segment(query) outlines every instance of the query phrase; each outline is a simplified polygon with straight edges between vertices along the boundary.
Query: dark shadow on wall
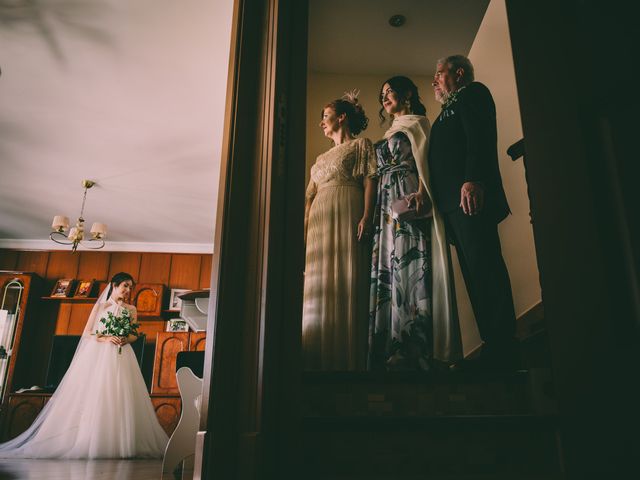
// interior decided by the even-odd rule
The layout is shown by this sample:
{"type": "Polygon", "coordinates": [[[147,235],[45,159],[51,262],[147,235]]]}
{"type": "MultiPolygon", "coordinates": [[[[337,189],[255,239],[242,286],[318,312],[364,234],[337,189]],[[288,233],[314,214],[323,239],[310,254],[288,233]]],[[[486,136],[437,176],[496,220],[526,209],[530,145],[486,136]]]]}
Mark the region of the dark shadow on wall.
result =
{"type": "Polygon", "coordinates": [[[75,0],[45,1],[41,0],[0,0],[0,29],[23,35],[37,34],[45,43],[53,56],[61,63],[65,63],[65,57],[63,45],[60,39],[61,34],[74,35],[99,44],[108,45],[111,39],[107,32],[96,25],[96,19],[100,19],[111,11],[111,7],[105,3],[97,1],[75,0]]]}

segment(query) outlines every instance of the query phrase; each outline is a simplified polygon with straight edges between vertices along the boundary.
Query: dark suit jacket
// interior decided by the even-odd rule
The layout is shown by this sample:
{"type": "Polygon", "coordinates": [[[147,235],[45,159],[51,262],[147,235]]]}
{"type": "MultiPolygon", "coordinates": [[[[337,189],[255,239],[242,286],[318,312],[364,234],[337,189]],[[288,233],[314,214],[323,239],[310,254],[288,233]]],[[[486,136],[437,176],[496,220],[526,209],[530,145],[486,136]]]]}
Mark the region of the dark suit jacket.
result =
{"type": "Polygon", "coordinates": [[[485,189],[485,203],[484,208],[488,217],[498,222],[504,219],[510,212],[503,187],[498,164],[496,113],[494,101],[487,87],[478,82],[473,82],[458,92],[457,99],[448,108],[444,108],[432,126],[429,144],[429,162],[431,181],[436,203],[442,212],[448,213],[456,210],[460,204],[460,190],[463,183],[468,181],[481,182],[485,189]]]}

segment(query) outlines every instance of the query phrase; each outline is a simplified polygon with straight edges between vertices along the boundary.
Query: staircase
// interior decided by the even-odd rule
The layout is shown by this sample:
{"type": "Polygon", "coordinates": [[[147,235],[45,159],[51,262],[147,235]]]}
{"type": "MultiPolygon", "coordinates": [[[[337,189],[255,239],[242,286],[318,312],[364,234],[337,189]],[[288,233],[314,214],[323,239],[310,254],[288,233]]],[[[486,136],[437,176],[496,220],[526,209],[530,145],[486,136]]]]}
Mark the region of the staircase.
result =
{"type": "MultiPolygon", "coordinates": [[[[514,373],[433,373],[405,372],[306,372],[302,380],[304,474],[299,478],[325,480],[432,479],[436,480],[527,479],[561,479],[561,453],[557,418],[549,368],[537,365],[514,373]]],[[[522,346],[535,352],[541,348],[535,342],[522,346]]]]}

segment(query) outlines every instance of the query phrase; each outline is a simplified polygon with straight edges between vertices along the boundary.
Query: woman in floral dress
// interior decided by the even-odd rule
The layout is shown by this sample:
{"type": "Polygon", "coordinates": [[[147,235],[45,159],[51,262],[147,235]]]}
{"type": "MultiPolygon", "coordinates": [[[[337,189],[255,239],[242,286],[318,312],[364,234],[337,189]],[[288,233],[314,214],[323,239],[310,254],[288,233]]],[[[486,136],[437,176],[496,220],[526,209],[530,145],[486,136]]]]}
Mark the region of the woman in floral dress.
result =
{"type": "Polygon", "coordinates": [[[384,120],[383,110],[394,119],[384,139],[375,145],[378,185],[372,255],[368,365],[370,369],[429,369],[432,358],[449,362],[459,359],[462,353],[448,249],[442,220],[431,198],[426,158],[430,125],[425,116],[426,110],[419,97],[417,87],[408,77],[396,76],[384,82],[380,96],[381,110],[380,115],[384,120]],[[432,217],[400,222],[393,218],[391,205],[402,196],[421,215],[431,210],[432,217]]]}

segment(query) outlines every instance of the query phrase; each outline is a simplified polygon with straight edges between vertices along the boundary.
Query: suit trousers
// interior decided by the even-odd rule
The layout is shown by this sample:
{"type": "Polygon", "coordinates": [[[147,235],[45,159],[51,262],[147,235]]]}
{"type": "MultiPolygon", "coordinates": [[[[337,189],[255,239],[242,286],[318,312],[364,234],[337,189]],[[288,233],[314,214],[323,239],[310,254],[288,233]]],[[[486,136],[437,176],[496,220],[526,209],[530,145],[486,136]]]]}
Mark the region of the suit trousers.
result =
{"type": "Polygon", "coordinates": [[[481,356],[488,361],[508,362],[515,361],[516,356],[515,345],[515,336],[516,320],[509,275],[502,255],[500,241],[496,222],[483,212],[472,216],[464,214],[460,207],[456,210],[445,214],[445,222],[450,242],[455,245],[464,279],[481,337],[485,343],[481,356]]]}

